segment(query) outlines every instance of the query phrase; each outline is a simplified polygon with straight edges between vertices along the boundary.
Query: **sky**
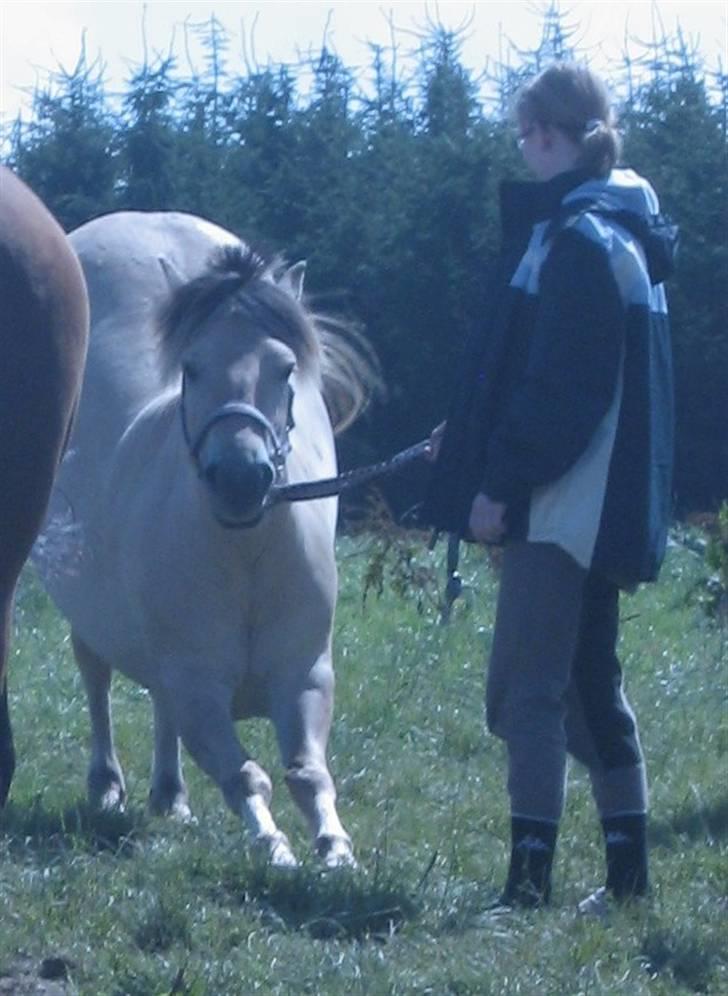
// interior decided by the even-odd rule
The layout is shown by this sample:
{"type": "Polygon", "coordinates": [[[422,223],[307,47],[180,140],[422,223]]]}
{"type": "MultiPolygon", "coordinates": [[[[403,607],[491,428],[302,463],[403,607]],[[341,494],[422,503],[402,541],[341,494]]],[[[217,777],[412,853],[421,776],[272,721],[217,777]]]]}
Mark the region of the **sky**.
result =
{"type": "MultiPolygon", "coordinates": [[[[184,76],[190,61],[201,67],[200,52],[185,25],[208,21],[213,12],[230,34],[229,67],[242,75],[246,64],[293,63],[308,52],[319,52],[325,40],[350,69],[369,67],[369,42],[388,46],[395,37],[401,55],[414,50],[429,21],[451,28],[465,27],[463,62],[477,73],[506,53],[509,42],[523,49],[535,49],[540,37],[545,3],[535,0],[479,0],[475,2],[395,0],[387,3],[333,0],[318,3],[313,0],[189,0],[87,0],[83,2],[43,2],[39,0],[0,0],[0,117],[7,122],[29,103],[28,90],[47,81],[48,72],[60,68],[73,71],[85,40],[87,62],[99,58],[105,66],[105,92],[121,92],[134,66],[157,54],[174,53],[184,76]]],[[[566,25],[578,27],[576,36],[597,70],[608,75],[610,62],[620,67],[627,39],[649,41],[657,17],[658,37],[674,33],[678,25],[712,68],[728,68],[728,0],[561,0],[566,25]]]]}

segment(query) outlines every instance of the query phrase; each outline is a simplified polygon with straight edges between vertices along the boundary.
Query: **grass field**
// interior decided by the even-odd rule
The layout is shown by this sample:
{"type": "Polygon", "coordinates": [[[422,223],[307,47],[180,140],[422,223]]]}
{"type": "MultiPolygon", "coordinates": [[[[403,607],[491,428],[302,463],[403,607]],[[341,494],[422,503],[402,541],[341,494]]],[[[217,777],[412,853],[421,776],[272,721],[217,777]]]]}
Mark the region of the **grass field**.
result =
{"type": "MultiPolygon", "coordinates": [[[[651,845],[653,896],[642,908],[620,911],[607,924],[577,919],[574,904],[603,880],[600,832],[583,772],[573,769],[556,864],[554,904],[548,911],[495,917],[486,912],[504,878],[509,839],[503,748],[483,727],[483,666],[490,640],[496,577],[483,553],[467,549],[462,567],[468,590],[447,627],[439,624],[432,579],[442,580],[442,550],[429,555],[422,543],[389,551],[364,538],[339,541],[341,588],[336,637],[337,705],[329,752],[344,822],[352,835],[360,867],[355,872],[323,872],[311,857],[296,872],[275,872],[257,863],[215,788],[188,762],[186,770],[197,823],[186,827],[150,818],[145,811],[151,748],[148,694],[117,676],[113,685],[118,745],[130,795],[126,814],[95,816],[84,806],[87,724],[83,692],[70,652],[66,627],[27,571],[19,593],[10,677],[19,765],[10,801],[0,824],[0,993],[120,996],[289,994],[399,996],[663,994],[728,992],[728,786],[727,633],[705,617],[695,598],[705,571],[699,556],[673,546],[660,583],[623,600],[622,654],[628,689],[641,721],[652,791],[651,845]]],[[[300,856],[309,844],[285,789],[270,730],[264,723],[241,726],[241,739],[274,778],[274,813],[300,856]]]]}

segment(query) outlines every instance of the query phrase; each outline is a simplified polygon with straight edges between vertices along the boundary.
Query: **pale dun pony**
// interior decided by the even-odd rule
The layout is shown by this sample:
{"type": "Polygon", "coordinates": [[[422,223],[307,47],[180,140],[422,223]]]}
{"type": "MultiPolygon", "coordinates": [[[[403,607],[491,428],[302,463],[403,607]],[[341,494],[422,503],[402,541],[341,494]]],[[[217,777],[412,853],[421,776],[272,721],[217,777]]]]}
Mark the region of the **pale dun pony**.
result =
{"type": "Polygon", "coordinates": [[[296,864],[290,844],[271,814],[271,780],[237,740],[235,720],[264,715],[274,723],[287,785],[310,826],[316,852],[328,866],[353,863],[351,841],[338,816],[325,753],[333,709],[332,627],[337,587],[334,547],[336,499],[266,506],[269,489],[277,483],[331,476],[337,472],[331,418],[346,422],[359,413],[371,367],[302,302],[303,264],[288,269],[263,259],[224,230],[188,214],[128,212],[105,216],[81,227],[70,237],[86,273],[92,312],[91,344],[77,427],[55,491],[46,547],[56,553],[40,565],[48,590],[71,626],[73,647],[87,690],[93,736],[88,784],[90,802],[104,808],[123,807],[127,790],[113,741],[109,694],[113,668],[149,688],[154,710],[154,749],[150,797],[152,811],[189,818],[190,808],[180,760],[180,742],[219,787],[229,808],[245,821],[256,846],[275,866],[296,864]]]}

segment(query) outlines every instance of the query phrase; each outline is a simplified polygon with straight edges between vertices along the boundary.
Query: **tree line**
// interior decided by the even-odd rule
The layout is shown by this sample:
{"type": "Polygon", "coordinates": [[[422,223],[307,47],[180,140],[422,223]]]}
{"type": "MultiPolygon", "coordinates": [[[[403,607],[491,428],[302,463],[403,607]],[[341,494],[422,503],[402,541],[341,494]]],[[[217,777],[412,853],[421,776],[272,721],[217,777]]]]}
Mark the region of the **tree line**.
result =
{"type": "MultiPolygon", "coordinates": [[[[396,49],[372,46],[369,70],[357,74],[326,46],[298,65],[232,66],[226,32],[214,17],[203,27],[204,65],[183,75],[172,57],[157,57],[133,69],[119,99],[107,94],[102,64],[87,61],[83,50],[73,71],[58,70],[35,92],[29,119],[18,119],[5,133],[8,163],[37,191],[68,231],[97,215],[116,210],[181,210],[207,217],[262,247],[308,262],[308,290],[317,293],[319,307],[345,314],[360,323],[379,356],[386,390],[341,444],[344,464],[376,461],[425,436],[444,415],[464,341],[489,308],[483,291],[499,245],[498,190],[501,179],[524,175],[508,114],[509,102],[522,80],[555,59],[583,56],[557,7],[545,12],[540,46],[476,77],[461,59],[462,34],[433,23],[406,64],[396,49]]],[[[728,201],[727,176],[728,76],[705,68],[695,49],[680,34],[643,45],[637,58],[627,54],[608,81],[618,95],[625,161],[653,182],[665,211],[681,228],[677,271],[668,288],[673,330],[677,401],[676,514],[713,509],[728,493],[728,201]]],[[[388,485],[390,501],[398,512],[416,500],[420,479],[405,475],[388,485]]]]}

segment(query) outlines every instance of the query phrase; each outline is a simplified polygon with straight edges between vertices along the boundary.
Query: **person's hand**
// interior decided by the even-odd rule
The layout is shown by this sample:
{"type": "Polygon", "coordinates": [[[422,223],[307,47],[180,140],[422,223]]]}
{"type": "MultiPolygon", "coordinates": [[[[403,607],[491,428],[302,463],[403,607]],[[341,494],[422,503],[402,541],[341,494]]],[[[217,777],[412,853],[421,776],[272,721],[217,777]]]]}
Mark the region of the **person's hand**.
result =
{"type": "Polygon", "coordinates": [[[507,508],[505,503],[494,501],[482,492],[476,495],[472,503],[469,521],[469,529],[474,541],[485,543],[494,543],[501,540],[506,530],[505,516],[507,508]]]}
{"type": "Polygon", "coordinates": [[[440,448],[446,425],[446,421],[444,421],[434,428],[429,439],[429,444],[424,454],[426,459],[431,462],[436,462],[440,448]]]}

